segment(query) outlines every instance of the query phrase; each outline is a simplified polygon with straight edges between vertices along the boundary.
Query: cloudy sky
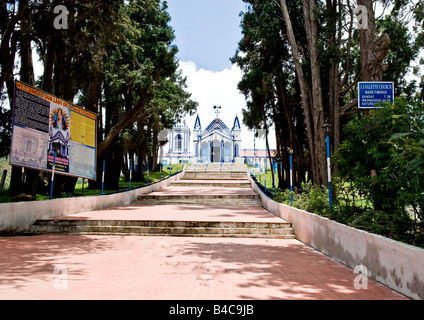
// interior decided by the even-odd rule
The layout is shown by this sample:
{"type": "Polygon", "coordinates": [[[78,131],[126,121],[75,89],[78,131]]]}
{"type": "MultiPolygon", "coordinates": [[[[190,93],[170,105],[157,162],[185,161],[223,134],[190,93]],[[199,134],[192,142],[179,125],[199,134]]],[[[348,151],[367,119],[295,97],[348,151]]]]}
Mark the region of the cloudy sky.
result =
{"type": "MultiPolygon", "coordinates": [[[[245,3],[241,0],[167,0],[168,11],[171,16],[171,25],[175,31],[176,39],[174,44],[179,48],[178,56],[183,74],[187,77],[188,91],[199,104],[197,112],[200,116],[202,127],[206,128],[215,117],[213,106],[221,106],[220,117],[231,130],[236,115],[238,115],[242,126],[242,149],[254,149],[253,132],[248,130],[242,123],[242,110],[246,105],[244,96],[238,91],[237,85],[243,75],[236,65],[231,64],[230,59],[235,53],[242,35],[240,25],[241,20],[240,13],[245,10],[245,3]]],[[[43,68],[35,57],[35,72],[37,77],[42,74],[43,68]]],[[[186,118],[186,124],[193,130],[196,116],[186,118]]],[[[275,149],[275,134],[272,130],[269,135],[270,147],[275,149]]],[[[256,139],[256,148],[265,149],[265,141],[256,139]]]]}
{"type": "MultiPolygon", "coordinates": [[[[171,16],[171,25],[175,31],[176,38],[175,43],[179,49],[178,57],[180,61],[180,67],[187,78],[188,90],[199,104],[198,111],[203,129],[215,118],[213,106],[221,106],[221,112],[220,117],[231,130],[236,115],[242,120],[242,110],[246,104],[244,96],[238,91],[237,86],[242,76],[240,69],[235,65],[231,64],[230,59],[235,53],[239,42],[242,36],[240,25],[241,19],[240,12],[245,10],[245,3],[241,0],[168,0],[168,11],[171,16]]],[[[250,131],[242,124],[242,148],[253,148],[253,131],[250,131]]],[[[186,118],[187,125],[192,129],[195,121],[195,116],[186,118]]],[[[270,133],[270,147],[274,148],[275,142],[274,133],[270,133]]],[[[265,148],[265,141],[257,141],[257,148],[265,148]]]]}

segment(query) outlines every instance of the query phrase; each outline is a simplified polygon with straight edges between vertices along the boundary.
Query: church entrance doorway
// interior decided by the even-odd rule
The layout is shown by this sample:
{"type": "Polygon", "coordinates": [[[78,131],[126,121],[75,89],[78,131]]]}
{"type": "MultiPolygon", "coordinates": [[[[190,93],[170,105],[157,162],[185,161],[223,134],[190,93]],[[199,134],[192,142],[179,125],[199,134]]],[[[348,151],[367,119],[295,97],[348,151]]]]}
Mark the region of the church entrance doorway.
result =
{"type": "Polygon", "coordinates": [[[216,140],[213,140],[211,147],[211,162],[221,162],[221,144],[219,140],[215,139],[216,140]]]}

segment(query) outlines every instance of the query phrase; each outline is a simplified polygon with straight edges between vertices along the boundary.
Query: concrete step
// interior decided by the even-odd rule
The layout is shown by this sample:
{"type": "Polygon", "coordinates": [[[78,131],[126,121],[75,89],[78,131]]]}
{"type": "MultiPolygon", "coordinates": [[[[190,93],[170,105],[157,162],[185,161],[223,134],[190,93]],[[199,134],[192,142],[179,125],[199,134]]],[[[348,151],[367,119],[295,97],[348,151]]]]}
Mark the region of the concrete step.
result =
{"type": "Polygon", "coordinates": [[[86,234],[109,235],[127,235],[150,236],[187,236],[210,237],[236,237],[290,239],[295,238],[293,231],[289,223],[232,222],[184,221],[145,221],[123,220],[38,220],[28,231],[29,234],[86,234]]]}
{"type": "Polygon", "coordinates": [[[262,206],[261,200],[258,195],[201,195],[197,194],[189,195],[156,195],[147,194],[138,196],[136,201],[133,203],[138,204],[163,205],[166,204],[188,204],[197,205],[220,206],[262,206]]]}
{"type": "Polygon", "coordinates": [[[212,172],[210,171],[204,172],[198,171],[200,172],[187,172],[187,170],[184,174],[183,179],[186,180],[240,180],[247,179],[247,172],[239,171],[228,171],[230,172],[221,171],[212,172]]]}
{"type": "Polygon", "coordinates": [[[251,188],[251,184],[250,183],[247,179],[245,180],[188,180],[185,179],[177,181],[171,182],[171,186],[194,187],[211,187],[232,188],[251,188]]]}
{"type": "Polygon", "coordinates": [[[242,164],[228,163],[200,163],[196,164],[193,164],[186,167],[185,166],[185,171],[188,172],[215,172],[219,171],[232,172],[247,172],[247,168],[246,165],[242,164]]]}

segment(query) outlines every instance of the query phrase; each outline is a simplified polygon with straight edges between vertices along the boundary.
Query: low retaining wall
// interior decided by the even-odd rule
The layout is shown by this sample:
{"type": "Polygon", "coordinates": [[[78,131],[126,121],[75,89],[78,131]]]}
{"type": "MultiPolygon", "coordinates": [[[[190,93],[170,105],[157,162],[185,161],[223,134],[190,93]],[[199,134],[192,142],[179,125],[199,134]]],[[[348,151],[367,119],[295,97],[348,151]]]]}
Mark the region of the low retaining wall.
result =
{"type": "Polygon", "coordinates": [[[79,197],[75,198],[57,199],[41,201],[10,203],[6,203],[0,204],[0,233],[9,234],[17,233],[24,231],[38,219],[45,219],[71,215],[84,212],[102,209],[129,204],[135,201],[138,195],[152,192],[168,186],[170,182],[180,180],[184,173],[182,172],[156,183],[129,191],[100,196],[79,197]]]}
{"type": "Polygon", "coordinates": [[[294,208],[275,202],[264,194],[250,176],[249,177],[252,187],[261,197],[263,207],[273,214],[291,223],[297,239],[302,242],[353,269],[359,266],[365,266],[368,276],[389,287],[413,299],[424,300],[424,249],[412,246],[377,235],[356,229],[308,212],[294,208]]]}

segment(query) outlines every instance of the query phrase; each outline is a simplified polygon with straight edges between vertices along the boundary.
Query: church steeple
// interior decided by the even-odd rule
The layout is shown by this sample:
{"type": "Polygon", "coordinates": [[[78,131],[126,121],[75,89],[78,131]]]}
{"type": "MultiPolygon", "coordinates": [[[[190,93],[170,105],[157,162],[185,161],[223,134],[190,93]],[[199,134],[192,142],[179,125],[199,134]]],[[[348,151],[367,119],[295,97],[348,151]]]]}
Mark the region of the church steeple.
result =
{"type": "Polygon", "coordinates": [[[201,130],[201,125],[199,116],[198,114],[195,122],[194,129],[195,130],[201,130]]]}
{"type": "Polygon", "coordinates": [[[241,130],[241,128],[238,116],[237,114],[234,121],[234,124],[232,130],[232,131],[237,130],[241,130]]]}

